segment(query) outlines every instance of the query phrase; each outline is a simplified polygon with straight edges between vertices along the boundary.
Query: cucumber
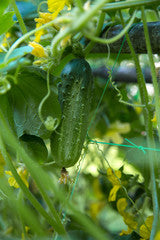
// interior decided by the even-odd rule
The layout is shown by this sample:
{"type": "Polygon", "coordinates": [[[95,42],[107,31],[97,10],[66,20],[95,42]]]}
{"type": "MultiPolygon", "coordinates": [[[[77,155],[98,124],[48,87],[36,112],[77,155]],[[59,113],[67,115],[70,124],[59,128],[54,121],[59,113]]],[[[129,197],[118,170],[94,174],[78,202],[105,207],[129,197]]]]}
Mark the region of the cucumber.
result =
{"type": "Polygon", "coordinates": [[[72,59],[64,68],[61,74],[61,78],[62,80],[58,87],[58,94],[62,112],[62,117],[60,125],[58,129],[51,136],[51,152],[57,166],[63,168],[67,168],[73,166],[78,160],[80,156],[83,146],[87,132],[88,125],[89,121],[89,116],[92,99],[93,85],[93,81],[92,72],[90,67],[87,61],[83,59],[72,59]]]}

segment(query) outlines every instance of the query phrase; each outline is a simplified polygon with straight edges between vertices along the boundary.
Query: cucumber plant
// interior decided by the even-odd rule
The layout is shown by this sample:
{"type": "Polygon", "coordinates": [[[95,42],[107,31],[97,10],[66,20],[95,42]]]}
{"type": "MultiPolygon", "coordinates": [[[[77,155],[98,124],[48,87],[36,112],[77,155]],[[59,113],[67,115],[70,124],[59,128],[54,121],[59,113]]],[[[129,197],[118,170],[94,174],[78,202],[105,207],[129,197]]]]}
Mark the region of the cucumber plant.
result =
{"type": "Polygon", "coordinates": [[[0,233],[1,239],[5,239],[11,225],[13,238],[34,239],[40,237],[56,239],[94,238],[100,240],[119,238],[119,226],[102,226],[102,222],[110,221],[110,215],[107,211],[113,209],[121,216],[128,227],[128,231],[122,230],[121,234],[129,234],[128,239],[158,239],[160,232],[158,228],[159,220],[159,171],[158,158],[154,150],[159,150],[158,134],[160,138],[160,116],[159,91],[155,61],[159,61],[158,35],[159,29],[159,0],[120,1],[102,0],[93,1],[81,0],[48,0],[44,2],[39,0],[33,0],[37,7],[37,14],[35,11],[36,7],[30,1],[24,2],[14,0],[0,1],[0,65],[0,175],[1,179],[0,194],[2,212],[1,217],[2,228],[0,233]],[[90,140],[98,149],[88,147],[90,154],[88,158],[87,167],[83,172],[84,182],[81,187],[83,194],[79,194],[79,209],[84,209],[82,214],[77,208],[77,201],[71,201],[78,178],[78,173],[74,186],[59,186],[52,171],[61,170],[61,176],[60,183],[66,183],[69,177],[66,169],[76,164],[80,157],[87,132],[94,120],[94,124],[92,130],[94,138],[100,138],[101,142],[90,140]],[[127,86],[118,80],[118,88],[127,100],[129,95],[129,103],[120,101],[115,92],[116,87],[108,89],[115,64],[127,59],[127,67],[134,63],[129,61],[132,57],[135,64],[139,89],[135,95],[131,93],[132,86],[127,86]],[[103,63],[108,69],[114,63],[108,79],[95,78],[96,95],[93,100],[98,104],[88,128],[90,110],[92,105],[93,81],[90,67],[85,59],[90,59],[90,63],[95,67],[101,67],[103,63]],[[112,154],[111,147],[102,150],[97,146],[104,143],[116,146],[118,154],[116,161],[121,159],[136,167],[130,170],[124,161],[125,173],[122,167],[118,170],[111,169],[112,154]],[[155,96],[148,94],[140,61],[149,63],[152,77],[155,96]],[[131,131],[121,137],[123,127],[126,121],[131,127],[131,131]],[[128,146],[113,142],[117,139],[123,141],[123,137],[130,138],[128,146]],[[136,54],[148,52],[149,58],[141,58],[136,54]],[[51,152],[52,158],[48,157],[48,141],[51,141],[51,152]],[[49,159],[56,161],[53,169],[45,167],[52,164],[49,159]],[[62,70],[61,81],[58,88],[55,86],[62,70]],[[137,174],[134,178],[135,169],[139,171],[141,181],[137,174]],[[104,208],[104,212],[96,219],[97,214],[104,208]],[[94,163],[97,171],[96,175],[91,165],[94,163]],[[136,111],[138,106],[142,108],[141,113],[136,111]],[[153,216],[146,218],[151,212],[153,216]],[[135,148],[128,152],[129,147],[135,148]],[[19,172],[20,168],[27,171],[19,172]],[[103,190],[99,183],[103,183],[103,190]],[[19,190],[12,187],[19,186],[19,190]],[[108,205],[107,201],[114,202],[108,205]],[[151,223],[148,227],[148,218],[151,223]],[[155,59],[153,53],[157,54],[155,59]],[[155,112],[153,117],[154,105],[155,112]]]}

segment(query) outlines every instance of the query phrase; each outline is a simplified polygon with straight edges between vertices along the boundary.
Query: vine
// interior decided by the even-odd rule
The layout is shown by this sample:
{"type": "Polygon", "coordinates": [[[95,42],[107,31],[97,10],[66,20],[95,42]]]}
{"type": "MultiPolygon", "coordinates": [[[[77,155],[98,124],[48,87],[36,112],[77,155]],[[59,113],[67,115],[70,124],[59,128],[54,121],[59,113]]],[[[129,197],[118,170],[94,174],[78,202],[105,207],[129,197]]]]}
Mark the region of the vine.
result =
{"type": "MultiPolygon", "coordinates": [[[[135,64],[137,71],[138,77],[139,75],[138,81],[142,104],[146,106],[143,111],[144,118],[146,127],[147,137],[148,146],[154,148],[155,148],[155,144],[153,134],[153,129],[151,120],[152,118],[149,102],[148,98],[148,94],[146,89],[145,82],[142,71],[140,67],[140,65],[129,37],[128,33],[125,34],[126,38],[132,54],[135,64]]],[[[151,234],[150,239],[150,240],[154,239],[155,234],[156,232],[156,228],[158,223],[158,219],[159,213],[158,215],[159,210],[158,201],[157,191],[156,184],[155,175],[155,171],[153,159],[157,159],[156,158],[155,154],[149,153],[150,173],[151,177],[152,189],[152,194],[153,206],[154,217],[151,234]]],[[[119,12],[122,23],[123,27],[124,25],[124,21],[121,12],[119,12]]]]}
{"type": "MultiPolygon", "coordinates": [[[[4,212],[12,217],[12,212],[5,207],[13,204],[17,212],[20,229],[12,234],[18,235],[22,234],[22,238],[34,238],[41,234],[56,240],[60,238],[68,240],[73,238],[70,229],[76,230],[81,238],[81,232],[86,239],[92,237],[98,240],[109,240],[119,235],[128,234],[129,240],[135,235],[146,240],[158,239],[159,229],[159,183],[158,154],[160,150],[157,140],[159,134],[160,140],[160,111],[159,88],[152,50],[147,23],[146,8],[159,14],[158,0],[120,1],[98,0],[94,1],[70,0],[58,1],[53,0],[43,1],[37,5],[36,28],[28,25],[15,0],[0,3],[0,26],[4,16],[11,17],[15,14],[19,27],[12,30],[6,26],[1,39],[0,52],[1,89],[0,96],[0,175],[2,180],[0,186],[0,200],[5,201],[4,212]],[[132,95],[134,99],[138,99],[140,94],[141,104],[134,104],[123,100],[123,96],[116,83],[112,81],[112,74],[116,64],[125,56],[119,59],[123,47],[127,42],[136,68],[139,92],[132,95]],[[138,56],[135,51],[128,33],[128,31],[142,19],[156,102],[148,92],[138,56]],[[95,92],[85,94],[81,103],[82,96],[76,93],[80,90],[85,91],[89,85],[88,79],[93,77],[90,65],[104,64],[108,69],[108,79],[96,79],[95,92]],[[105,207],[118,213],[128,227],[128,231],[118,229],[116,233],[105,225],[104,214],[98,216],[101,210],[106,211],[105,207]],[[149,159],[149,168],[146,159],[144,170],[140,168],[137,162],[126,163],[127,155],[130,150],[143,154],[142,158],[149,159]],[[109,38],[101,38],[104,28],[112,26],[121,23],[123,28],[116,36],[109,38]],[[112,155],[112,146],[119,150],[116,158],[122,159],[122,166],[118,170],[112,166],[109,159],[112,155]],[[102,43],[108,49],[108,53],[103,55],[104,59],[102,61],[100,53],[93,57],[95,47],[103,48],[102,43]],[[112,47],[109,45],[118,41],[121,43],[117,56],[112,55],[112,47]],[[78,67],[73,66],[74,71],[70,72],[70,65],[64,66],[72,59],[80,61],[78,67]],[[58,92],[56,84],[60,82],[60,72],[64,73],[64,87],[58,92]],[[127,164],[136,169],[143,180],[139,180],[134,169],[130,173],[126,173],[124,169],[127,164]],[[72,79],[76,90],[69,94],[70,110],[67,104],[67,95],[72,79]],[[63,178],[67,181],[58,181],[59,173],[68,174],[63,178]],[[28,174],[25,179],[19,172],[20,168],[25,170],[28,174]],[[88,65],[90,71],[86,73],[85,81],[81,85],[81,81],[88,65]],[[157,125],[153,121],[154,104],[157,121],[157,125]],[[142,113],[135,113],[134,107],[141,107],[142,113]],[[62,130],[63,119],[67,120],[65,126],[67,131],[62,130]],[[83,134],[77,128],[84,123],[83,134]],[[138,143],[139,139],[147,142],[146,146],[138,143]],[[15,10],[7,16],[7,8],[15,10]],[[81,147],[76,143],[83,136],[81,147]],[[74,143],[71,154],[68,145],[74,143]],[[112,88],[107,92],[110,80],[112,88]],[[82,61],[88,64],[82,68],[82,61]],[[141,191],[139,197],[137,193],[136,188],[141,191]],[[79,117],[75,117],[75,107],[79,117]],[[65,167],[73,167],[70,172],[65,167]],[[140,207],[137,199],[143,202],[140,207]],[[152,216],[148,216],[148,212],[153,212],[152,216]],[[42,222],[44,229],[39,229],[42,222]],[[89,107],[81,109],[81,105],[89,107]],[[32,189],[32,181],[36,189],[32,189]],[[145,230],[146,238],[141,230],[145,230]],[[100,147],[107,146],[103,151],[100,147]],[[120,201],[124,206],[117,205],[120,201]],[[78,69],[81,74],[78,79],[78,69]],[[68,121],[68,111],[71,117],[68,121]],[[132,136],[137,140],[132,142],[132,136]],[[77,134],[74,138],[73,130],[77,134]],[[73,162],[75,152],[77,156],[73,162]],[[33,207],[36,211],[32,215],[33,207]],[[51,83],[52,76],[55,82],[51,83]],[[89,134],[96,138],[91,139],[89,134]],[[79,88],[75,86],[80,82],[79,88]],[[99,62],[94,62],[97,57],[99,62]],[[69,74],[69,80],[65,77],[69,74]],[[25,230],[31,227],[31,231],[25,230]],[[64,105],[66,110],[64,115],[64,105]],[[77,161],[77,166],[73,166],[77,161]],[[135,219],[138,215],[140,219],[135,219]]],[[[3,232],[1,238],[5,237],[5,228],[3,232]]],[[[10,26],[14,26],[13,19],[10,26]]],[[[17,223],[13,223],[14,228],[17,223]]],[[[89,87],[89,91],[93,88],[89,87]]]]}

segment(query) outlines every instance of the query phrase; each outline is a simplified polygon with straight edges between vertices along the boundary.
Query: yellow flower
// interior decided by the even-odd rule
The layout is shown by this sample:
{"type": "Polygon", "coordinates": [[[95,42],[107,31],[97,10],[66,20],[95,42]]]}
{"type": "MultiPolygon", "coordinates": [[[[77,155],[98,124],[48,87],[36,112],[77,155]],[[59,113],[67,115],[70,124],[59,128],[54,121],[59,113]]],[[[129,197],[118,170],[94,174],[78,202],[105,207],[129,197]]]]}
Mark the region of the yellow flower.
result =
{"type": "Polygon", "coordinates": [[[104,195],[102,191],[101,192],[100,184],[98,178],[94,180],[93,183],[93,190],[95,194],[95,196],[98,198],[96,199],[102,200],[104,197],[104,195]]]}
{"type": "Polygon", "coordinates": [[[138,106],[135,105],[140,105],[140,103],[136,101],[134,102],[135,106],[136,107],[134,107],[137,114],[140,115],[143,109],[142,107],[138,106]]]}
{"type": "Polygon", "coordinates": [[[156,235],[154,240],[160,240],[160,231],[158,231],[156,235]]]}
{"type": "Polygon", "coordinates": [[[142,107],[135,107],[135,110],[137,114],[141,114],[142,110],[142,107]]]}
{"type": "Polygon", "coordinates": [[[154,123],[157,123],[156,115],[156,113],[151,121],[154,123]]]}
{"type": "Polygon", "coordinates": [[[120,198],[117,202],[117,209],[119,213],[123,216],[123,220],[128,227],[128,228],[127,232],[126,230],[122,230],[122,233],[121,231],[120,236],[124,235],[128,235],[129,234],[134,230],[136,230],[138,225],[136,221],[134,220],[134,216],[132,214],[125,212],[127,205],[127,199],[125,198],[120,198]]]}
{"type": "Polygon", "coordinates": [[[70,6],[70,1],[68,0],[48,0],[48,11],[53,13],[53,16],[57,17],[58,13],[62,10],[63,10],[63,9],[66,4],[69,8],[70,6]]]}
{"type": "Polygon", "coordinates": [[[50,13],[39,12],[40,17],[39,18],[35,18],[35,21],[38,23],[44,24],[49,22],[53,20],[52,14],[50,13]]]}
{"type": "Polygon", "coordinates": [[[95,219],[96,219],[96,218],[99,213],[103,208],[105,205],[105,200],[104,202],[105,196],[101,190],[100,185],[99,179],[98,178],[94,180],[93,183],[93,190],[96,197],[99,201],[92,203],[90,205],[89,211],[92,218],[95,219]]]}
{"type": "MultiPolygon", "coordinates": [[[[28,233],[30,229],[30,227],[26,226],[25,227],[25,232],[28,236],[28,233]]],[[[26,238],[25,239],[25,235],[26,234],[22,233],[21,238],[21,240],[25,240],[26,238]]]]}
{"type": "Polygon", "coordinates": [[[108,201],[111,202],[116,200],[116,196],[118,191],[121,187],[120,185],[117,185],[113,186],[113,187],[110,192],[109,194],[108,201]]]}
{"type": "Polygon", "coordinates": [[[37,57],[47,57],[47,54],[46,54],[44,49],[43,46],[35,42],[29,42],[29,47],[30,45],[33,49],[31,53],[33,55],[37,57]]]}
{"type": "Polygon", "coordinates": [[[120,170],[116,170],[113,172],[114,171],[110,168],[108,168],[107,171],[107,177],[110,182],[114,185],[120,184],[119,179],[121,178],[121,174],[122,175],[120,170]]]}
{"type": "Polygon", "coordinates": [[[126,198],[120,198],[119,200],[118,198],[117,205],[117,209],[120,214],[123,215],[127,206],[127,202],[126,198]]]}
{"type": "Polygon", "coordinates": [[[121,137],[121,134],[125,134],[129,132],[131,128],[130,129],[130,124],[128,123],[122,123],[119,121],[115,121],[117,122],[112,123],[108,129],[106,133],[106,135],[105,135],[109,142],[110,141],[111,141],[117,144],[121,144],[123,141],[123,137],[121,137]]]}
{"type": "Polygon", "coordinates": [[[0,52],[3,52],[3,47],[6,48],[4,47],[8,47],[8,41],[11,36],[11,35],[8,31],[5,35],[5,37],[3,39],[2,43],[0,47],[0,52]]]}
{"type": "MultiPolygon", "coordinates": [[[[39,18],[35,18],[36,23],[37,21],[36,26],[36,28],[38,28],[44,24],[49,22],[53,20],[55,18],[53,18],[51,13],[47,13],[39,12],[40,17],[39,18]]],[[[40,40],[41,36],[45,33],[44,29],[40,30],[35,33],[35,39],[34,41],[38,43],[39,41],[40,43],[40,40]]]]}
{"type": "MultiPolygon", "coordinates": [[[[156,113],[155,111],[153,119],[151,120],[153,123],[153,124],[155,128],[157,124],[157,120],[156,113]]],[[[160,103],[160,97],[159,99],[159,105],[160,103]]],[[[159,72],[158,68],[157,69],[159,72]]],[[[158,75],[158,72],[157,73],[158,75]]]]}
{"type": "Polygon", "coordinates": [[[105,204],[105,202],[103,201],[98,201],[100,202],[91,203],[90,206],[90,211],[89,209],[91,217],[94,219],[96,219],[96,218],[100,211],[104,208],[105,204]]]}
{"type": "MultiPolygon", "coordinates": [[[[39,18],[35,18],[36,23],[37,21],[36,28],[37,28],[55,19],[58,15],[61,10],[63,10],[63,9],[66,4],[69,8],[70,6],[70,1],[68,0],[48,0],[48,11],[51,13],[39,12],[39,18]]],[[[44,35],[45,32],[43,28],[42,30],[40,30],[35,33],[35,37],[34,41],[38,43],[39,42],[42,35],[44,35]]],[[[59,30],[59,27],[53,24],[56,29],[59,30]]],[[[68,42],[68,39],[65,40],[68,42]]]]}
{"type": "Polygon", "coordinates": [[[119,233],[120,236],[127,235],[131,234],[133,230],[128,227],[128,229],[126,230],[122,230],[120,234],[119,233]]]}
{"type": "MultiPolygon", "coordinates": [[[[40,42],[40,40],[41,36],[45,33],[44,29],[42,29],[40,30],[35,33],[35,37],[34,42],[38,42],[36,43],[40,42]]],[[[38,28],[42,26],[42,23],[37,23],[36,26],[36,28],[38,28]]]]}
{"type": "MultiPolygon", "coordinates": [[[[42,26],[42,25],[47,23],[55,19],[55,17],[50,13],[39,12],[39,16],[40,16],[39,18],[35,18],[36,23],[37,21],[36,26],[36,28],[38,28],[42,26]]],[[[38,31],[35,34],[35,39],[34,41],[38,43],[39,41],[40,43],[40,40],[41,36],[45,34],[45,30],[43,29],[38,31]]],[[[54,28],[58,30],[61,29],[55,24],[53,24],[54,28]]]]}
{"type": "Polygon", "coordinates": [[[140,228],[139,233],[142,238],[142,240],[148,240],[150,237],[150,235],[152,227],[153,220],[153,216],[148,216],[145,222],[145,224],[141,225],[140,228]]]}
{"type": "Polygon", "coordinates": [[[4,168],[5,162],[3,157],[0,151],[0,176],[2,176],[4,172],[4,168]]]}
{"type": "Polygon", "coordinates": [[[109,195],[108,201],[114,201],[116,200],[116,196],[118,191],[121,187],[121,182],[119,180],[121,177],[121,171],[117,170],[113,172],[114,171],[110,168],[108,168],[107,171],[107,176],[108,180],[112,183],[113,187],[110,192],[109,195]]]}
{"type": "Polygon", "coordinates": [[[129,228],[130,229],[135,230],[136,229],[138,224],[137,223],[134,219],[134,216],[129,213],[125,212],[123,215],[123,219],[125,223],[129,228]]]}
{"type": "MultiPolygon", "coordinates": [[[[29,187],[29,184],[27,180],[28,175],[27,170],[22,168],[23,167],[19,167],[18,169],[17,167],[17,171],[19,175],[23,181],[26,186],[29,187]]],[[[13,176],[11,171],[5,171],[6,174],[12,176],[10,177],[9,177],[8,181],[10,186],[12,186],[16,188],[19,188],[19,186],[14,177],[13,176]]]]}

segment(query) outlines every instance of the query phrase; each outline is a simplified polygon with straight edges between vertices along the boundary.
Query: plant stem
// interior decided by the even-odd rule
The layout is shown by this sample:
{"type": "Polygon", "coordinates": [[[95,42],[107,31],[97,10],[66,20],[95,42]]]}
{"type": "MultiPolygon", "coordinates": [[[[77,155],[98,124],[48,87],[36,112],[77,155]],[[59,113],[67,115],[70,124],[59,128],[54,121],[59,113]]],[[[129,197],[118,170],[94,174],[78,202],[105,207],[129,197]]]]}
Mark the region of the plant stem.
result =
{"type": "Polygon", "coordinates": [[[26,186],[17,172],[10,157],[6,151],[5,147],[3,143],[2,137],[0,135],[0,145],[1,151],[5,160],[7,164],[7,165],[12,173],[13,176],[20,187],[21,189],[32,204],[38,212],[42,214],[42,215],[48,222],[54,228],[59,231],[59,227],[57,223],[49,216],[41,205],[32,194],[26,186]]]}
{"type": "Polygon", "coordinates": [[[40,27],[33,30],[29,32],[28,32],[18,39],[16,40],[7,53],[4,60],[4,63],[6,63],[9,57],[16,47],[19,47],[17,46],[32,35],[36,33],[38,31],[46,28],[53,25],[56,21],[55,19],[53,20],[52,21],[47,23],[40,27]]]}
{"type": "MultiPolygon", "coordinates": [[[[101,32],[103,25],[105,17],[105,13],[101,12],[100,17],[99,15],[99,20],[95,35],[95,36],[99,36],[99,35],[101,32]]],[[[94,41],[90,41],[86,48],[85,47],[84,53],[86,57],[92,49],[94,47],[95,43],[94,41]]]]}
{"type": "MultiPolygon", "coordinates": [[[[155,148],[155,144],[153,134],[153,128],[151,120],[152,119],[151,108],[150,109],[148,94],[146,88],[145,81],[143,75],[138,58],[137,57],[133,47],[130,39],[128,33],[125,34],[130,50],[132,55],[135,63],[138,79],[137,77],[140,92],[142,104],[144,104],[146,107],[143,111],[144,118],[146,131],[147,135],[147,141],[148,147],[150,147],[155,148]]],[[[154,219],[153,221],[151,235],[150,240],[153,240],[156,232],[156,229],[158,220],[159,212],[158,199],[156,186],[155,177],[155,172],[154,165],[156,158],[156,157],[155,153],[153,153],[149,152],[149,161],[150,171],[151,181],[152,191],[153,211],[154,219]]],[[[119,11],[122,24],[124,27],[124,21],[121,12],[120,13],[119,11]]]]}
{"type": "MultiPolygon", "coordinates": [[[[148,54],[151,72],[152,79],[154,88],[155,98],[155,103],[156,115],[158,128],[159,140],[160,138],[160,109],[159,88],[157,80],[156,72],[153,57],[152,52],[149,35],[147,24],[144,7],[141,7],[142,17],[143,24],[145,37],[147,50],[148,54]]],[[[156,235],[156,230],[159,216],[158,212],[159,212],[158,200],[156,194],[156,186],[154,170],[154,166],[152,160],[150,159],[151,176],[152,186],[152,190],[153,206],[154,220],[152,225],[152,229],[150,237],[150,240],[154,239],[155,233],[156,235]]]]}
{"type": "MultiPolygon", "coordinates": [[[[107,1],[108,0],[102,0],[99,2],[88,11],[83,14],[80,17],[77,21],[72,21],[68,28],[66,28],[63,32],[59,32],[55,37],[52,42],[51,47],[52,54],[53,56],[57,56],[57,50],[59,42],[68,35],[76,31],[80,31],[93,16],[100,10],[107,1]]],[[[121,38],[130,27],[134,21],[135,15],[136,15],[136,11],[135,11],[127,26],[116,36],[110,39],[100,39],[100,38],[89,35],[86,32],[85,34],[88,38],[94,41],[104,43],[112,43],[116,41],[121,38]]]]}
{"type": "Polygon", "coordinates": [[[46,218],[49,222],[56,230],[58,232],[61,234],[66,235],[66,232],[62,223],[61,222],[60,218],[53,205],[46,192],[46,190],[43,184],[40,180],[38,175],[36,173],[35,175],[36,167],[32,159],[28,156],[24,150],[19,144],[14,136],[10,130],[4,119],[3,115],[0,110],[0,125],[2,130],[1,133],[3,137],[17,152],[21,158],[22,158],[24,163],[28,169],[31,175],[35,181],[40,191],[50,210],[55,219],[54,221],[44,210],[41,205],[36,202],[35,201],[34,197],[30,193],[17,173],[17,172],[13,165],[11,160],[8,158],[6,158],[7,163],[8,163],[12,173],[18,183],[29,199],[31,199],[34,204],[36,204],[36,208],[37,206],[39,210],[41,206],[41,211],[46,218]]]}
{"type": "Polygon", "coordinates": [[[99,11],[108,0],[101,0],[94,6],[89,10],[83,13],[76,21],[72,20],[72,23],[68,26],[70,27],[66,28],[63,32],[60,32],[56,35],[51,44],[51,48],[52,56],[57,56],[57,48],[60,41],[64,38],[71,33],[74,33],[76,30],[77,32],[83,28],[90,19],[99,11]]]}
{"type": "Polygon", "coordinates": [[[38,4],[37,11],[39,14],[40,10],[40,9],[43,4],[46,4],[48,7],[47,2],[48,1],[42,1],[38,4]]]}
{"type": "MultiPolygon", "coordinates": [[[[44,104],[49,97],[51,92],[50,86],[50,82],[49,75],[50,68],[48,68],[47,73],[47,93],[41,101],[38,108],[38,114],[41,121],[48,130],[51,130],[47,128],[49,126],[47,125],[46,127],[46,121],[43,117],[42,113],[42,109],[44,104]]],[[[58,118],[54,118],[53,120],[52,118],[53,125],[51,131],[53,131],[58,127],[56,126],[60,123],[59,122],[58,118]]]]}
{"type": "MultiPolygon", "coordinates": [[[[94,224],[88,217],[78,211],[76,205],[69,201],[64,201],[64,192],[56,186],[56,184],[52,181],[48,175],[44,174],[42,170],[38,165],[34,164],[32,159],[28,156],[28,159],[26,159],[26,155],[24,151],[20,150],[22,148],[17,141],[9,129],[9,127],[4,121],[3,116],[0,111],[0,126],[3,131],[1,131],[1,133],[3,137],[12,148],[16,150],[20,155],[22,159],[28,168],[29,168],[31,176],[33,175],[42,176],[44,181],[46,181],[49,185],[49,189],[51,189],[55,195],[55,199],[56,199],[64,203],[67,208],[68,209],[73,213],[73,217],[83,226],[84,230],[94,237],[94,239],[109,240],[111,239],[110,236],[99,227],[94,224]],[[36,174],[32,174],[35,173],[36,171],[36,174]]],[[[26,195],[28,190],[29,191],[23,182],[17,172],[11,160],[10,159],[9,164],[10,165],[11,164],[10,170],[11,168],[12,172],[12,173],[20,187],[21,187],[26,195]]],[[[54,219],[50,219],[50,217],[44,210],[40,204],[36,200],[36,204],[39,204],[42,209],[43,209],[45,218],[47,219],[48,217],[48,221],[54,228],[55,230],[55,225],[53,226],[54,219]]],[[[28,193],[31,194],[31,198],[28,199],[34,198],[30,192],[28,193]]],[[[35,181],[37,177],[33,176],[35,181]]],[[[3,155],[6,155],[3,150],[3,155]]],[[[2,146],[1,143],[0,141],[0,146],[2,146]]],[[[40,183],[43,185],[43,182],[40,183]]],[[[39,208],[38,211],[40,212],[39,208]]],[[[34,182],[36,182],[37,185],[37,181],[34,182]]]]}
{"type": "Polygon", "coordinates": [[[160,141],[160,95],[158,83],[157,78],[156,71],[153,58],[151,46],[149,35],[147,24],[144,8],[145,7],[141,7],[142,16],[144,31],[145,36],[146,44],[148,55],[149,61],[151,72],[152,79],[154,88],[155,100],[155,106],[157,122],[158,127],[159,139],[160,141]]]}
{"type": "Polygon", "coordinates": [[[58,45],[60,42],[62,40],[66,37],[71,33],[71,29],[67,28],[62,32],[59,32],[54,38],[51,44],[51,52],[53,57],[59,56],[58,55],[58,45]]]}
{"type": "Polygon", "coordinates": [[[27,33],[27,30],[24,22],[22,17],[16,4],[15,0],[12,0],[12,6],[13,4],[14,11],[18,20],[22,33],[25,34],[27,33]]]}
{"type": "Polygon", "coordinates": [[[117,41],[118,40],[127,32],[133,23],[136,15],[136,11],[135,10],[129,22],[119,34],[109,39],[104,39],[97,37],[90,35],[92,34],[84,33],[85,36],[93,41],[97,42],[95,43],[110,44],[117,41]]]}
{"type": "MultiPolygon", "coordinates": [[[[0,110],[0,128],[2,129],[1,133],[3,137],[12,148],[16,150],[25,164],[27,168],[28,168],[31,175],[34,179],[38,187],[37,180],[37,175],[39,179],[40,179],[39,175],[43,177],[43,179],[48,185],[48,189],[52,190],[54,194],[56,199],[62,202],[63,201],[66,207],[73,213],[73,217],[83,226],[84,230],[94,237],[95,239],[100,240],[98,239],[105,240],[109,240],[111,239],[109,235],[100,228],[93,223],[88,217],[78,211],[77,210],[77,206],[71,202],[67,201],[64,202],[64,192],[55,185],[57,184],[53,182],[49,176],[44,173],[44,172],[38,165],[34,164],[33,160],[25,153],[23,149],[17,141],[13,134],[10,130],[8,125],[6,123],[0,110]]],[[[17,182],[24,191],[25,195],[29,191],[21,179],[16,170],[11,160],[9,162],[11,165],[12,172],[17,182]]],[[[55,225],[53,226],[54,219],[50,219],[50,217],[44,210],[40,204],[36,200],[36,204],[39,204],[42,209],[41,213],[55,229],[55,225]],[[43,214],[44,211],[44,216],[43,214]]],[[[31,198],[28,199],[34,198],[30,192],[28,193],[31,194],[31,198]]],[[[3,150],[3,155],[6,155],[3,150]]],[[[43,182],[40,183],[43,185],[43,182]]],[[[2,146],[1,144],[0,142],[0,146],[2,146]]],[[[39,208],[38,211],[40,212],[39,208]]]]}
{"type": "MultiPolygon", "coordinates": [[[[21,228],[24,235],[24,238],[26,238],[26,236],[25,225],[24,220],[20,211],[18,212],[21,224],[21,228]]],[[[23,192],[20,188],[20,190],[18,194],[17,202],[20,204],[23,204],[24,203],[23,192]]],[[[2,139],[1,138],[0,143],[2,143],[2,139]]]]}
{"type": "Polygon", "coordinates": [[[152,4],[157,3],[158,6],[159,0],[138,0],[140,1],[134,0],[136,1],[125,1],[108,3],[108,4],[101,9],[106,12],[107,12],[119,10],[123,9],[130,8],[138,7],[144,5],[154,5],[152,4]]]}
{"type": "Polygon", "coordinates": [[[87,11],[79,17],[78,21],[74,21],[71,27],[72,31],[76,31],[74,30],[78,31],[85,26],[88,21],[97,14],[97,13],[103,6],[107,1],[108,3],[108,0],[101,0],[100,2],[100,0],[96,2],[98,3],[93,6],[92,7],[91,9],[87,11]]]}
{"type": "Polygon", "coordinates": [[[67,205],[68,208],[74,213],[73,217],[77,222],[83,226],[82,230],[84,228],[86,232],[88,232],[91,236],[95,237],[92,239],[101,240],[111,240],[111,236],[106,232],[105,233],[103,229],[99,229],[97,225],[96,225],[86,216],[78,211],[77,212],[77,207],[76,209],[70,201],[67,205]]]}

